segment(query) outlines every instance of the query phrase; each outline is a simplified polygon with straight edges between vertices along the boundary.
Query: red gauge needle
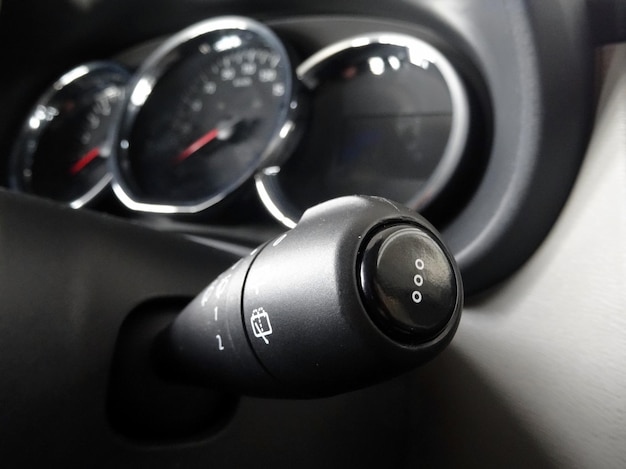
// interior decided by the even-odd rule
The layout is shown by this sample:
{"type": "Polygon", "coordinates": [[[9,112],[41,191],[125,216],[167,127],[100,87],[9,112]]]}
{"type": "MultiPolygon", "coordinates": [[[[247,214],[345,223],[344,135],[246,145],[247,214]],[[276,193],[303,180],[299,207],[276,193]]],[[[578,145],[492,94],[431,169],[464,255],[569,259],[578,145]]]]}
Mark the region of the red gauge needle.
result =
{"type": "Polygon", "coordinates": [[[215,139],[222,140],[222,141],[230,139],[235,131],[235,127],[240,123],[240,119],[235,118],[233,119],[227,120],[220,123],[214,128],[203,135],[182,151],[177,157],[175,161],[176,164],[181,163],[200,149],[215,139]]]}
{"type": "Polygon", "coordinates": [[[190,156],[201,148],[206,145],[213,140],[218,136],[220,130],[216,127],[205,134],[195,141],[184,150],[180,153],[176,159],[176,163],[180,163],[185,160],[190,156]]]}
{"type": "Polygon", "coordinates": [[[70,173],[73,175],[77,174],[83,169],[92,161],[99,156],[101,150],[97,147],[89,151],[84,155],[75,163],[74,163],[70,169],[70,173]]]}

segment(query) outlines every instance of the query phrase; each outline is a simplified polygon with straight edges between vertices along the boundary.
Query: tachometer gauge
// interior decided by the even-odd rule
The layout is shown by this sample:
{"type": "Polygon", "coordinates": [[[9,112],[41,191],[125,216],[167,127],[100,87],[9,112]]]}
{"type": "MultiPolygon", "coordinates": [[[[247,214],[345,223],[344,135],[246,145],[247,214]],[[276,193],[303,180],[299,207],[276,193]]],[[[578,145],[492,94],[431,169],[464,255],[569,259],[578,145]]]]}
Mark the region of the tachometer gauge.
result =
{"type": "Polygon", "coordinates": [[[285,48],[271,30],[255,21],[239,17],[224,17],[206,21],[190,27],[172,37],[145,60],[132,83],[117,137],[117,148],[111,165],[115,178],[113,187],[120,200],[131,209],[159,213],[194,213],[212,206],[232,192],[252,176],[259,166],[278,154],[292,127],[290,117],[294,108],[292,70],[285,48]]]}
{"type": "Polygon", "coordinates": [[[130,73],[117,64],[109,62],[94,62],[79,66],[63,75],[51,87],[38,101],[28,116],[12,152],[11,161],[10,188],[66,203],[75,208],[79,208],[89,202],[107,186],[111,178],[106,161],[108,154],[107,142],[110,128],[118,107],[123,100],[123,89],[130,77],[130,73]]]}

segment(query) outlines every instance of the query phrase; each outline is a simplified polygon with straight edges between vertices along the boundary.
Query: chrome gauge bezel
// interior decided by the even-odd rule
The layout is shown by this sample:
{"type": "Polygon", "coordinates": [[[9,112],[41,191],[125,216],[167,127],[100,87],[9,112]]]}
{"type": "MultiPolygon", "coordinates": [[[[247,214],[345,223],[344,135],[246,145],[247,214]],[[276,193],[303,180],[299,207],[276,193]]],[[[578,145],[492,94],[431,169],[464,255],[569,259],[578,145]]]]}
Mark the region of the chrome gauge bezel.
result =
{"type": "MultiPolygon", "coordinates": [[[[437,67],[449,89],[452,108],[452,117],[449,137],[439,163],[425,185],[409,201],[398,201],[416,210],[423,208],[441,193],[453,176],[463,155],[468,138],[470,125],[470,108],[468,95],[462,80],[455,68],[442,52],[423,40],[406,34],[387,32],[377,32],[353,37],[332,44],[320,50],[299,65],[296,70],[296,76],[307,89],[313,91],[317,87],[322,74],[338,57],[342,58],[356,52],[361,53],[369,48],[378,48],[382,46],[390,46],[396,48],[406,48],[410,63],[420,66],[425,61],[437,67]]],[[[272,165],[265,167],[255,175],[255,184],[260,199],[269,212],[286,227],[293,228],[303,213],[293,205],[281,189],[280,178],[280,165],[272,165]]]]}
{"type": "Polygon", "coordinates": [[[152,52],[138,69],[129,86],[123,114],[113,135],[113,154],[110,160],[110,169],[113,176],[112,187],[119,200],[128,208],[135,211],[166,214],[188,214],[201,212],[217,204],[247,181],[253,178],[259,167],[267,166],[269,162],[280,156],[286,142],[292,137],[297,106],[294,90],[293,70],[285,47],[273,31],[261,23],[246,17],[226,16],[206,20],[191,26],[172,36],[152,52]],[[171,63],[178,59],[177,55],[182,45],[220,31],[247,31],[255,33],[285,61],[285,68],[289,73],[284,77],[285,93],[285,102],[275,129],[266,147],[262,149],[256,166],[230,186],[199,201],[195,201],[188,204],[155,202],[136,193],[126,181],[127,175],[122,168],[122,161],[128,158],[129,140],[134,123],[143,105],[149,98],[160,77],[168,70],[171,63]]]}
{"type": "MultiPolygon", "coordinates": [[[[41,137],[58,114],[58,110],[51,110],[51,104],[54,99],[66,93],[79,82],[100,73],[106,73],[119,74],[129,81],[131,75],[129,71],[116,62],[108,61],[93,61],[78,66],[65,73],[53,83],[50,87],[38,100],[32,108],[25,121],[10,156],[10,172],[8,180],[9,188],[22,192],[31,192],[24,184],[22,175],[17,173],[24,171],[24,159],[30,160],[26,164],[31,163],[41,137]]],[[[87,191],[80,196],[64,203],[75,209],[81,208],[85,206],[102,193],[112,180],[112,173],[108,171],[87,191]]],[[[108,138],[100,144],[102,157],[108,158],[110,154],[110,142],[108,138]]],[[[125,83],[112,83],[111,86],[118,86],[121,94],[123,94],[125,83]]],[[[116,117],[114,110],[109,125],[113,126],[116,117]]]]}

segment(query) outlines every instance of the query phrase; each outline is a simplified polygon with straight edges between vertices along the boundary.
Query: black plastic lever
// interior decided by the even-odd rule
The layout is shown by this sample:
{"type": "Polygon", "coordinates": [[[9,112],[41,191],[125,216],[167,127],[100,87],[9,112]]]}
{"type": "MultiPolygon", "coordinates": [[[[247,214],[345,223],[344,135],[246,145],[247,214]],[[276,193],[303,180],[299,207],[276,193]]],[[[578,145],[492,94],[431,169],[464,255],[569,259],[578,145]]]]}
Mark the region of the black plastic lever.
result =
{"type": "Polygon", "coordinates": [[[254,395],[296,397],[310,397],[330,395],[365,386],[406,371],[429,360],[449,343],[457,327],[463,302],[461,277],[454,261],[434,228],[422,217],[387,200],[378,198],[352,196],[326,202],[308,210],[295,228],[260,247],[216,278],[177,318],[161,339],[161,357],[166,356],[170,369],[208,385],[254,395]]]}

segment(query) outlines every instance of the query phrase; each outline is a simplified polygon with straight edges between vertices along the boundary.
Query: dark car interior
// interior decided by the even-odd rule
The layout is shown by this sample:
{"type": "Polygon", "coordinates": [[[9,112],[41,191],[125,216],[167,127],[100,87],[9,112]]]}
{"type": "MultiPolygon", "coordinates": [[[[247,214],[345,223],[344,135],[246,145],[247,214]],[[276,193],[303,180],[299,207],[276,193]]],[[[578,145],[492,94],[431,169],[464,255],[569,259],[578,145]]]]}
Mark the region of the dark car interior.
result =
{"type": "Polygon", "coordinates": [[[2,0],[0,8],[0,455],[5,467],[469,467],[626,468],[626,247],[626,2],[619,0],[304,0],[156,0],[2,0]]]}

